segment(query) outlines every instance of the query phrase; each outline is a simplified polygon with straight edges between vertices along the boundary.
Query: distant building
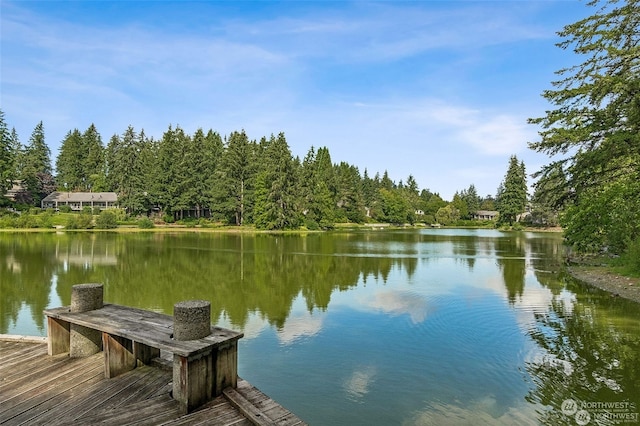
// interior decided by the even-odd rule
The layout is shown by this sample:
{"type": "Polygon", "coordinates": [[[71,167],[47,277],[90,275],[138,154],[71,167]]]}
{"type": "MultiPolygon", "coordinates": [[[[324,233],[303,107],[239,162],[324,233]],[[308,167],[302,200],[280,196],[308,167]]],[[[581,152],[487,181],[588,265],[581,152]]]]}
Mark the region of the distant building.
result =
{"type": "Polygon", "coordinates": [[[13,181],[12,182],[12,186],[4,195],[4,196],[12,201],[16,201],[20,198],[20,194],[25,193],[26,189],[23,184],[23,180],[15,180],[13,181]]]}
{"type": "Polygon", "coordinates": [[[498,217],[499,213],[498,211],[497,211],[478,210],[480,211],[476,211],[473,215],[473,219],[476,220],[488,220],[486,221],[494,220],[498,217]]]}
{"type": "Polygon", "coordinates": [[[44,209],[52,208],[57,210],[64,205],[69,205],[73,211],[80,211],[85,207],[97,208],[104,209],[117,207],[117,194],[112,192],[53,192],[44,198],[41,202],[41,207],[44,209]]]}

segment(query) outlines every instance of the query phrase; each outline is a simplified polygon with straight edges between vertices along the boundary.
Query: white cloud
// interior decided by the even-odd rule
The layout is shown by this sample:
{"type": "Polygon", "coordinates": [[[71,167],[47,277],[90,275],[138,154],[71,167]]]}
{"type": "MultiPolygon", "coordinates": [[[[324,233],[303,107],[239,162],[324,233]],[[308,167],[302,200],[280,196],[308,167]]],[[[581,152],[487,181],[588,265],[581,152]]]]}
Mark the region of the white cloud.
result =
{"type": "Polygon", "coordinates": [[[356,400],[360,399],[369,393],[370,387],[377,373],[377,369],[372,366],[362,366],[351,374],[351,376],[347,378],[343,384],[343,388],[350,399],[356,400]]]}
{"type": "Polygon", "coordinates": [[[293,313],[288,317],[284,327],[277,332],[278,339],[281,344],[288,345],[293,343],[302,338],[314,336],[322,330],[323,320],[321,316],[312,314],[307,312],[302,313],[293,313]]]}
{"type": "Polygon", "coordinates": [[[422,323],[427,317],[431,310],[428,305],[426,297],[414,293],[402,291],[376,291],[370,299],[361,301],[365,306],[372,308],[381,310],[386,313],[392,315],[409,315],[413,324],[422,323]]]}

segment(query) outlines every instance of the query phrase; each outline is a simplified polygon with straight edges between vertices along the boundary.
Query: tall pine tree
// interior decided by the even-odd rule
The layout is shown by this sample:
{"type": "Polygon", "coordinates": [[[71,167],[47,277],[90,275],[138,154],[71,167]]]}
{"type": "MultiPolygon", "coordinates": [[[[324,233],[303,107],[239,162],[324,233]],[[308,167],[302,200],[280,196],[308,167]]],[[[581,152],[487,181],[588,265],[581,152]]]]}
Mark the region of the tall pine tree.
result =
{"type": "Polygon", "coordinates": [[[25,149],[21,174],[23,185],[27,188],[28,196],[28,202],[34,205],[38,206],[44,197],[55,190],[55,183],[52,174],[52,169],[50,157],[50,150],[45,141],[44,127],[41,121],[36,126],[25,149]]]}
{"type": "Polygon", "coordinates": [[[271,136],[266,148],[257,177],[254,213],[254,222],[257,228],[270,230],[291,229],[299,226],[299,218],[295,208],[295,191],[296,187],[294,163],[287,143],[284,134],[280,133],[277,137],[271,136]]]}
{"type": "Polygon", "coordinates": [[[498,209],[501,223],[508,223],[510,226],[517,221],[521,214],[525,212],[527,200],[527,186],[525,168],[524,163],[518,161],[515,155],[510,158],[508,169],[497,195],[498,209]]]}
{"type": "Polygon", "coordinates": [[[596,251],[604,247],[615,253],[624,253],[630,241],[640,240],[640,123],[640,1],[589,1],[589,6],[598,7],[593,15],[566,26],[559,34],[563,40],[557,45],[563,49],[570,49],[582,59],[582,63],[558,71],[559,79],[552,82],[553,89],[544,91],[543,95],[553,106],[544,117],[530,119],[531,123],[541,126],[540,140],[530,144],[531,149],[548,154],[556,159],[540,171],[540,180],[536,186],[538,198],[550,203],[551,208],[567,208],[563,224],[567,241],[580,250],[596,251]]]}
{"type": "Polygon", "coordinates": [[[253,197],[256,173],[256,155],[257,147],[255,142],[250,142],[244,130],[240,132],[233,132],[229,135],[221,161],[220,165],[215,174],[217,178],[217,185],[212,188],[215,209],[232,223],[241,225],[250,220],[253,207],[253,197]]]}
{"type": "Polygon", "coordinates": [[[4,116],[4,112],[0,110],[0,198],[3,198],[7,190],[11,188],[14,177],[15,169],[14,153],[10,134],[4,116]]]}

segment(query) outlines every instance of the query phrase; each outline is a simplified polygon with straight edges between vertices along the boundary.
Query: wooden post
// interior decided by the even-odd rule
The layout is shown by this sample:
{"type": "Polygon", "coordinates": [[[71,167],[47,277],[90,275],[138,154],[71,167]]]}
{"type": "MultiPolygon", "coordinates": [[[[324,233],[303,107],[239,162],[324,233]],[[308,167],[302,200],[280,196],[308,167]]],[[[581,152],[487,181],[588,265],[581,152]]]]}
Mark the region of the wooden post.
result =
{"type": "Polygon", "coordinates": [[[133,342],[129,339],[124,338],[106,333],[102,333],[105,361],[105,377],[110,378],[115,377],[136,367],[137,361],[133,352],[133,342]]]}
{"type": "Polygon", "coordinates": [[[214,369],[213,398],[221,395],[223,390],[228,387],[237,388],[237,341],[233,341],[228,345],[221,346],[217,348],[217,353],[213,360],[214,364],[213,369],[214,369]]]}
{"type": "Polygon", "coordinates": [[[179,401],[182,413],[188,413],[209,401],[213,398],[213,389],[212,384],[214,380],[213,367],[213,352],[208,352],[195,357],[184,357],[174,354],[173,373],[173,398],[179,401]]]}

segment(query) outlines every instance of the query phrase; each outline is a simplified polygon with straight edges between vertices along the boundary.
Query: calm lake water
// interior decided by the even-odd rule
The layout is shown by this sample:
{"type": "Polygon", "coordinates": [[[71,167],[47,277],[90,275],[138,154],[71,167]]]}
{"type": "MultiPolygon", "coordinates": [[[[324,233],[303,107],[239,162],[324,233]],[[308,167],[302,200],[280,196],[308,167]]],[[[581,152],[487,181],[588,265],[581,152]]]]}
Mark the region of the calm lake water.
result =
{"type": "Polygon", "coordinates": [[[563,243],[560,234],[512,233],[489,230],[406,230],[386,230],[296,235],[251,235],[212,233],[147,233],[125,234],[97,233],[40,234],[0,233],[0,333],[46,335],[42,309],[70,304],[71,285],[89,282],[105,283],[105,301],[171,313],[175,302],[190,299],[209,299],[216,324],[246,333],[239,345],[239,374],[312,425],[605,424],[640,424],[640,306],[588,287],[568,277],[562,270],[563,243]]]}

